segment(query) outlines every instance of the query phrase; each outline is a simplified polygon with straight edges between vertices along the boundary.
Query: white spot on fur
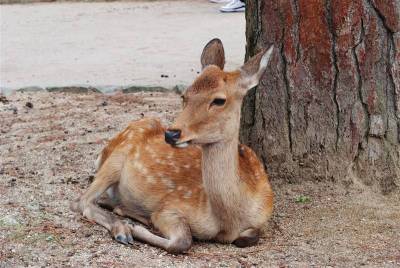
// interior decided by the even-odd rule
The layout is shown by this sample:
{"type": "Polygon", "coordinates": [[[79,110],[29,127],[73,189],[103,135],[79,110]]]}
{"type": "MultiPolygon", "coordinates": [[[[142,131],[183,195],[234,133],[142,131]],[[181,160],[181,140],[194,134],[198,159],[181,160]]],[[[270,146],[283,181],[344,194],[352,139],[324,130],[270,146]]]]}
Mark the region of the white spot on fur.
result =
{"type": "Polygon", "coordinates": [[[142,168],[140,170],[143,175],[147,175],[148,173],[147,167],[146,169],[142,164],[142,168]]]}
{"type": "Polygon", "coordinates": [[[192,195],[192,191],[190,190],[186,192],[183,197],[187,199],[191,197],[192,195]]]}
{"type": "Polygon", "coordinates": [[[152,176],[148,176],[147,178],[147,182],[153,184],[151,183],[155,183],[156,178],[152,176]]]}
{"type": "Polygon", "coordinates": [[[146,174],[147,173],[147,169],[146,168],[139,159],[140,157],[140,153],[141,152],[137,151],[136,152],[133,159],[133,167],[135,168],[143,174],[146,174]]]}
{"type": "Polygon", "coordinates": [[[175,183],[171,180],[167,178],[162,178],[162,181],[168,189],[175,189],[175,183]]]}
{"type": "Polygon", "coordinates": [[[185,163],[184,168],[189,169],[192,167],[188,164],[186,164],[185,163]]]}
{"type": "Polygon", "coordinates": [[[134,156],[134,159],[132,160],[137,161],[138,160],[140,156],[140,152],[138,151],[137,150],[134,156]]]}

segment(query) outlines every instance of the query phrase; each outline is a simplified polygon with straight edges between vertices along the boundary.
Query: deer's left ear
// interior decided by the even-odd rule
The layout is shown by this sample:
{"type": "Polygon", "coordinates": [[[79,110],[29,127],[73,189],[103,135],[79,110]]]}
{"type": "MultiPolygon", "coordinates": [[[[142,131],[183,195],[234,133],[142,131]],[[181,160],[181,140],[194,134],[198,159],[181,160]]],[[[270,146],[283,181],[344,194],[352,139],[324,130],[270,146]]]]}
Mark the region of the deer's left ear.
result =
{"type": "Polygon", "coordinates": [[[258,85],[259,82],[269,63],[274,47],[272,46],[266,51],[264,50],[248,60],[240,69],[240,75],[239,82],[240,86],[246,90],[250,89],[258,85]]]}
{"type": "Polygon", "coordinates": [[[215,65],[219,67],[222,71],[224,69],[225,61],[225,57],[224,48],[222,43],[220,39],[216,38],[213,39],[207,43],[203,50],[201,57],[201,61],[202,69],[203,69],[209,65],[215,65]]]}

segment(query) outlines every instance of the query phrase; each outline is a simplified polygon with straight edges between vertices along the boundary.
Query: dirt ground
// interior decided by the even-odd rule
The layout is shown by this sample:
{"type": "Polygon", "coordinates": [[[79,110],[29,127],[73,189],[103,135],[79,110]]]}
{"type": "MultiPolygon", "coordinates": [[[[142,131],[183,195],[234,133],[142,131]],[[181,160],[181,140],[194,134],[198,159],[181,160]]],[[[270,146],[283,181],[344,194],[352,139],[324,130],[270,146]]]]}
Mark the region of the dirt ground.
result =
{"type": "Polygon", "coordinates": [[[108,139],[124,127],[129,121],[145,116],[158,116],[166,123],[171,121],[179,108],[179,97],[173,93],[145,93],[106,95],[96,93],[78,94],[38,92],[34,93],[15,93],[0,100],[0,267],[34,266],[69,267],[237,267],[309,267],[313,266],[340,267],[366,266],[371,267],[400,267],[400,198],[398,192],[388,196],[378,195],[359,185],[346,186],[340,183],[324,182],[289,184],[277,178],[271,178],[276,195],[276,205],[274,215],[258,246],[241,249],[231,245],[196,242],[187,254],[176,256],[168,254],[164,251],[138,242],[133,246],[125,246],[115,242],[104,228],[86,221],[69,210],[69,202],[79,196],[93,179],[95,158],[108,139]]]}

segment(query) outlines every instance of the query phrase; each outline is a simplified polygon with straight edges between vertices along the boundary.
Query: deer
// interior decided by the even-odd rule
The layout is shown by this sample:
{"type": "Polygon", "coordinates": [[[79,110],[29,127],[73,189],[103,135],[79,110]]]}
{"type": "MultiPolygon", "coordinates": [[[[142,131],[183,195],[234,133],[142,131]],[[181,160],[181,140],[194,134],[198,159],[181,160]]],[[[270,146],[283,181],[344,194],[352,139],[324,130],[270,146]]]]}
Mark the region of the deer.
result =
{"type": "Polygon", "coordinates": [[[246,247],[256,245],[265,226],[273,211],[274,195],[266,171],[253,150],[247,146],[239,143],[240,118],[242,101],[247,91],[258,84],[267,67],[273,51],[273,46],[258,53],[237,70],[229,72],[224,72],[225,54],[221,40],[216,38],[207,43],[201,55],[202,71],[182,96],[183,107],[172,125],[165,128],[157,118],[144,118],[130,123],[127,128],[115,136],[101,152],[96,162],[97,172],[93,181],[87,190],[76,200],[71,203],[71,209],[79,213],[89,220],[105,227],[117,242],[128,245],[137,240],[162,249],[173,254],[186,253],[192,245],[193,239],[223,243],[231,243],[239,247],[246,247]],[[98,201],[103,194],[107,196],[107,205],[111,211],[105,209],[99,205],[98,201]]]}

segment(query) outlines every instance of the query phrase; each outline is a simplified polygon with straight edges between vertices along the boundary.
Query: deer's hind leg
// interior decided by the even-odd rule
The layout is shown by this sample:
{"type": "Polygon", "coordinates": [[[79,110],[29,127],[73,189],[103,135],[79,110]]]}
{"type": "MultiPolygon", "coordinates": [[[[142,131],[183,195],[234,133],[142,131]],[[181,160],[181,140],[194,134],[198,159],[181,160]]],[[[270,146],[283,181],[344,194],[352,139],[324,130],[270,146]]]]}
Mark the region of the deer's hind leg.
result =
{"type": "Polygon", "coordinates": [[[122,221],[115,215],[101,208],[96,204],[102,194],[119,181],[122,167],[125,159],[125,157],[121,155],[116,154],[110,156],[102,166],[96,175],[95,179],[86,192],[77,200],[71,203],[71,210],[81,213],[84,217],[101,225],[111,232],[115,239],[120,242],[125,244],[134,242],[130,232],[130,226],[122,221]]]}
{"type": "Polygon", "coordinates": [[[119,185],[115,184],[107,189],[107,195],[103,198],[98,201],[99,206],[108,210],[122,217],[127,217],[137,221],[149,227],[150,223],[148,218],[140,211],[138,211],[133,208],[129,208],[122,203],[118,190],[118,186],[119,185]]]}
{"type": "Polygon", "coordinates": [[[233,244],[237,246],[238,247],[247,247],[256,245],[258,243],[260,235],[260,231],[258,229],[250,228],[246,230],[242,231],[239,236],[235,241],[234,239],[233,244]]]}
{"type": "Polygon", "coordinates": [[[136,211],[128,208],[122,204],[119,204],[113,208],[113,212],[118,215],[124,217],[128,217],[137,221],[149,227],[150,223],[149,219],[148,219],[139,212],[136,211]]]}

